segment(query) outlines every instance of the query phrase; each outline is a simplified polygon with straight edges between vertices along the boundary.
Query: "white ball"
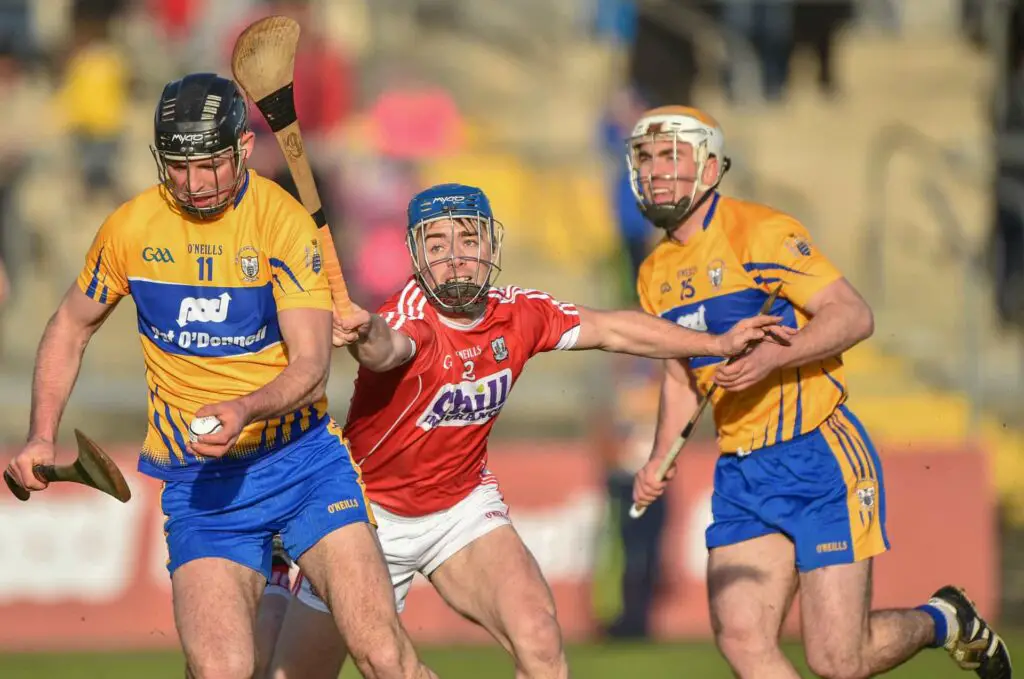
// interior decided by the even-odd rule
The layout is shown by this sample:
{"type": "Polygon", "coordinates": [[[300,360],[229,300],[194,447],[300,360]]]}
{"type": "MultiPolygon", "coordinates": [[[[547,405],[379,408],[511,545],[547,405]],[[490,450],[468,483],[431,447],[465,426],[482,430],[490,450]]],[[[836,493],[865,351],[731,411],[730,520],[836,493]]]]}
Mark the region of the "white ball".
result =
{"type": "Polygon", "coordinates": [[[189,434],[190,442],[195,443],[200,436],[214,433],[220,430],[222,426],[221,422],[214,416],[207,416],[193,419],[189,426],[189,434]]]}

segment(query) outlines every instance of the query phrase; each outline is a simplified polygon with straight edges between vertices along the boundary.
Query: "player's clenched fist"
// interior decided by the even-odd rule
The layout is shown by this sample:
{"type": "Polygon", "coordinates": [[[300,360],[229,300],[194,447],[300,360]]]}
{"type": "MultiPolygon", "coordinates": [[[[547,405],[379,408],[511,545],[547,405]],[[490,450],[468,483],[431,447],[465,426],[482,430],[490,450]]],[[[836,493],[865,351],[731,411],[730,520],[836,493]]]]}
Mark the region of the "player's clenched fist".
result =
{"type": "Polygon", "coordinates": [[[249,413],[241,401],[233,400],[220,403],[204,406],[196,412],[196,419],[215,417],[220,423],[220,427],[211,433],[198,436],[196,440],[188,444],[189,451],[197,456],[216,457],[222,457],[235,445],[243,429],[252,419],[249,413]]]}
{"type": "Polygon", "coordinates": [[[756,316],[742,320],[735,324],[730,331],[718,337],[719,347],[718,355],[729,357],[740,354],[747,350],[750,344],[764,339],[769,338],[781,344],[788,344],[788,338],[792,336],[795,330],[778,324],[783,320],[781,316],[756,316]]]}
{"type": "Polygon", "coordinates": [[[676,464],[671,465],[664,480],[658,480],[657,471],[662,462],[661,458],[655,458],[648,461],[636,475],[634,482],[633,499],[636,504],[642,507],[648,506],[658,499],[664,492],[667,485],[667,481],[672,479],[676,473],[676,464]]]}
{"type": "Polygon", "coordinates": [[[53,465],[55,460],[55,448],[52,442],[40,440],[30,440],[22,450],[11,462],[8,469],[21,486],[31,491],[44,490],[48,484],[45,480],[40,479],[35,476],[33,469],[35,465],[53,465]]]}
{"type": "Polygon", "coordinates": [[[366,338],[370,330],[371,324],[371,318],[369,312],[352,303],[352,311],[349,315],[342,317],[336,311],[334,314],[332,330],[332,341],[334,347],[343,347],[357,342],[366,338]]]}

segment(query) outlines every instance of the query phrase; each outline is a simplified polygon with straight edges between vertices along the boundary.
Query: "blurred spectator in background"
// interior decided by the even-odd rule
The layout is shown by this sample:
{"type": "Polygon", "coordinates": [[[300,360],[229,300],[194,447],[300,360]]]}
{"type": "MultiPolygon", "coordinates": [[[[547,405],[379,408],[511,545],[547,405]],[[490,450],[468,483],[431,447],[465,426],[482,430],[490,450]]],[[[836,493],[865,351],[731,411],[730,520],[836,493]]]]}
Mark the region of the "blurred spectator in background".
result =
{"type": "Polygon", "coordinates": [[[653,421],[656,417],[660,390],[659,363],[627,356],[613,356],[617,388],[609,411],[597,411],[592,430],[595,435],[594,444],[605,472],[605,488],[608,500],[606,539],[610,545],[598,567],[606,572],[594,573],[597,587],[610,578],[617,582],[608,588],[616,592],[615,601],[597,605],[613,616],[604,626],[607,637],[622,639],[641,639],[650,637],[651,616],[661,575],[662,539],[672,497],[668,496],[650,506],[641,518],[633,519],[628,515],[633,501],[633,480],[636,473],[649,458],[653,447],[653,421]]]}
{"type": "Polygon", "coordinates": [[[592,32],[596,38],[615,44],[621,47],[627,47],[633,44],[636,38],[637,20],[638,11],[634,0],[597,0],[594,9],[592,32]]]}
{"type": "Polygon", "coordinates": [[[236,28],[239,16],[246,16],[255,11],[263,4],[262,0],[148,0],[149,13],[164,41],[167,58],[174,61],[174,73],[167,77],[178,77],[180,73],[193,72],[217,71],[223,57],[224,44],[228,44],[226,36],[236,28]]]}
{"type": "Polygon", "coordinates": [[[694,0],[681,0],[656,11],[649,7],[641,6],[636,16],[635,32],[629,59],[629,81],[636,90],[643,93],[651,107],[674,104],[691,106],[694,86],[698,73],[696,51],[693,36],[680,29],[680,25],[686,25],[686,18],[671,9],[677,5],[693,11],[699,10],[705,4],[694,0]],[[675,19],[666,21],[663,12],[675,19]]]}
{"type": "Polygon", "coordinates": [[[410,197],[422,188],[417,179],[415,167],[407,163],[375,153],[354,153],[346,157],[341,179],[342,199],[346,206],[344,229],[345,246],[339,245],[340,255],[352,293],[360,305],[372,310],[376,309],[408,280],[412,272],[409,251],[406,242],[407,206],[410,197]]]}
{"type": "Polygon", "coordinates": [[[635,287],[640,266],[649,251],[654,231],[639,209],[632,191],[629,172],[624,153],[625,141],[630,135],[632,127],[649,106],[634,89],[626,87],[615,94],[603,122],[604,142],[605,148],[614,167],[610,189],[615,219],[623,246],[622,252],[626,265],[618,268],[623,272],[620,306],[635,306],[637,302],[635,287]]]}
{"type": "MultiPolygon", "coordinates": [[[[789,64],[793,46],[794,0],[718,0],[721,20],[726,28],[736,36],[747,41],[753,49],[760,63],[762,79],[762,94],[765,99],[773,102],[781,100],[785,94],[790,75],[789,64]]],[[[723,76],[723,82],[727,95],[734,101],[741,94],[735,91],[735,65],[732,61],[723,76]]]]}
{"type": "MultiPolygon", "coordinates": [[[[4,115],[5,123],[0,129],[0,261],[8,261],[10,254],[8,246],[12,239],[12,231],[18,230],[17,220],[16,189],[28,163],[29,153],[36,138],[31,132],[40,125],[46,125],[45,109],[40,110],[40,97],[26,84],[25,63],[19,59],[16,39],[0,31],[0,93],[5,103],[4,115]]],[[[8,296],[7,275],[4,271],[4,299],[8,296]]]]}
{"type": "Polygon", "coordinates": [[[169,48],[176,53],[180,51],[186,43],[188,36],[196,26],[196,18],[199,13],[203,0],[149,0],[149,10],[156,23],[169,43],[169,48]]]}
{"type": "Polygon", "coordinates": [[[996,83],[996,107],[994,113],[994,131],[998,138],[995,147],[999,150],[993,188],[995,218],[989,241],[996,306],[1001,320],[1005,323],[1019,327],[1024,325],[1024,8],[1019,0],[1007,9],[1007,20],[1002,28],[1007,32],[1005,36],[1006,53],[995,57],[1003,62],[998,72],[1003,78],[996,83]]]}
{"type": "Polygon", "coordinates": [[[853,16],[853,2],[849,0],[829,0],[825,3],[818,0],[801,0],[796,3],[794,14],[794,40],[796,48],[802,45],[810,48],[818,63],[818,74],[817,81],[820,91],[828,96],[837,94],[834,67],[834,46],[838,35],[844,26],[853,16]]]}
{"type": "Polygon", "coordinates": [[[30,0],[0,0],[0,40],[5,42],[5,55],[9,55],[21,62],[26,62],[38,56],[38,48],[35,42],[35,34],[31,26],[31,19],[30,0]]]}
{"type": "Polygon", "coordinates": [[[77,161],[83,174],[87,198],[120,201],[123,197],[113,171],[121,140],[126,128],[126,114],[130,93],[130,72],[124,54],[109,36],[110,21],[121,4],[113,1],[92,0],[76,2],[74,12],[74,26],[70,52],[65,62],[56,102],[59,114],[73,140],[77,161]]]}
{"type": "Polygon", "coordinates": [[[976,47],[982,48],[987,46],[987,28],[985,24],[986,17],[985,12],[986,0],[960,0],[961,34],[976,47]]]}
{"type": "MultiPolygon", "coordinates": [[[[747,41],[757,57],[762,77],[762,96],[769,101],[780,101],[785,95],[789,84],[791,60],[795,50],[803,45],[812,51],[818,66],[817,81],[820,92],[833,96],[837,91],[834,64],[834,45],[839,32],[852,17],[854,9],[852,0],[718,0],[720,20],[736,37],[747,41]]],[[[727,92],[734,101],[738,93],[733,91],[736,63],[731,63],[723,77],[727,92]]]]}
{"type": "Polygon", "coordinates": [[[359,142],[345,159],[346,166],[342,176],[346,226],[344,230],[347,245],[342,252],[343,263],[349,261],[361,302],[374,309],[408,279],[412,271],[406,241],[406,210],[410,196],[423,188],[419,167],[420,161],[455,154],[463,150],[466,139],[466,124],[451,94],[421,77],[413,64],[379,73],[376,79],[381,93],[369,104],[363,126],[358,132],[359,142]]]}

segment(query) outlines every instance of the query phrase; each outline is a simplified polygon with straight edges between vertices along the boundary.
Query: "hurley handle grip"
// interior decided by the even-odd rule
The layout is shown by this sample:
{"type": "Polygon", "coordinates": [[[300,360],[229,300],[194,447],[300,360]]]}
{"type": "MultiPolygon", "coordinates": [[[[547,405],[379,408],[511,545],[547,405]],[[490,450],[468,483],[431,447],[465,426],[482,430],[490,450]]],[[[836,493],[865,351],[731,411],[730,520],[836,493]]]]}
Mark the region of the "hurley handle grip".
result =
{"type": "MultiPolygon", "coordinates": [[[[11,493],[20,501],[27,501],[30,497],[31,492],[20,484],[9,471],[4,471],[4,479],[11,493]]],[[[34,465],[33,471],[36,478],[43,481],[50,482],[61,480],[59,470],[53,465],[34,465]]]]}

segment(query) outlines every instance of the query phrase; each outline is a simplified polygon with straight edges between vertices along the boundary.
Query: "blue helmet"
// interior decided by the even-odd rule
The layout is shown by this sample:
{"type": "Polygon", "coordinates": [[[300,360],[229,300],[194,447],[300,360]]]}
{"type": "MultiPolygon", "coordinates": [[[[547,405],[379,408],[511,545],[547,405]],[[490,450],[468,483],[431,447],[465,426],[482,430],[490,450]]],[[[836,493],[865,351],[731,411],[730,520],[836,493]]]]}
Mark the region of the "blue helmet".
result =
{"type": "Polygon", "coordinates": [[[407,212],[407,241],[412,259],[415,276],[433,304],[443,310],[458,313],[473,313],[486,303],[486,294],[500,270],[500,252],[504,226],[494,219],[490,201],[481,189],[468,185],[448,183],[433,186],[416,194],[410,201],[407,212]]]}
{"type": "Polygon", "coordinates": [[[450,183],[435,185],[418,193],[410,200],[407,211],[408,228],[411,230],[424,221],[447,216],[483,217],[487,219],[493,219],[493,214],[489,200],[482,190],[476,187],[461,184],[450,183]]]}

